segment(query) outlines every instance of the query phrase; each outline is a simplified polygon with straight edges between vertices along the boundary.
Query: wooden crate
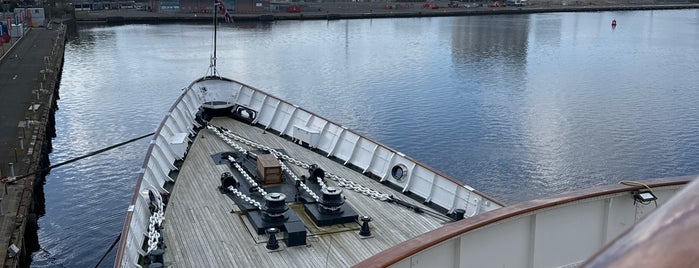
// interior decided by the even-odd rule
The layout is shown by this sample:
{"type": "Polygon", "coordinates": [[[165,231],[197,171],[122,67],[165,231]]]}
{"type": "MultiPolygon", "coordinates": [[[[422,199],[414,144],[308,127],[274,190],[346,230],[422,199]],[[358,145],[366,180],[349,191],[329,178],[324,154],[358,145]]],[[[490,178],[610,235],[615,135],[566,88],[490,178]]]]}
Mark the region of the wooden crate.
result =
{"type": "Polygon", "coordinates": [[[277,184],[281,183],[281,174],[282,170],[279,162],[276,157],[271,154],[264,154],[262,155],[258,155],[257,160],[257,170],[258,174],[262,180],[265,185],[272,184],[277,184]]]}

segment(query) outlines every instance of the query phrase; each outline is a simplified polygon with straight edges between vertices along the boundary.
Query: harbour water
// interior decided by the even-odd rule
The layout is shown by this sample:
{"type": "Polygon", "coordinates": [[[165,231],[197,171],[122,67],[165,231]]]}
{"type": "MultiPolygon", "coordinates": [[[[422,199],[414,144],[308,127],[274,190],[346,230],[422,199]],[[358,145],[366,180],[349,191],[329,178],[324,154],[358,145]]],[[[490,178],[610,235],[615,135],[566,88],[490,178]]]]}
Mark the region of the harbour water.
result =
{"type": "MultiPolygon", "coordinates": [[[[236,23],[223,25],[219,34],[219,73],[265,90],[351,128],[461,180],[489,195],[507,203],[545,197],[590,186],[615,183],[621,180],[699,174],[699,54],[699,10],[535,14],[525,15],[320,21],[283,21],[268,23],[236,23]],[[618,24],[615,29],[609,25],[614,18],[618,24]]],[[[86,27],[66,46],[65,63],[56,118],[57,135],[50,158],[54,164],[153,131],[182,88],[206,73],[209,63],[212,33],[208,25],[127,25],[111,27],[86,27]]],[[[39,240],[42,249],[34,254],[33,267],[93,267],[118,235],[148,141],[144,140],[51,171],[45,183],[45,213],[39,220],[39,240]]],[[[111,251],[102,266],[112,266],[114,255],[111,251]]]]}

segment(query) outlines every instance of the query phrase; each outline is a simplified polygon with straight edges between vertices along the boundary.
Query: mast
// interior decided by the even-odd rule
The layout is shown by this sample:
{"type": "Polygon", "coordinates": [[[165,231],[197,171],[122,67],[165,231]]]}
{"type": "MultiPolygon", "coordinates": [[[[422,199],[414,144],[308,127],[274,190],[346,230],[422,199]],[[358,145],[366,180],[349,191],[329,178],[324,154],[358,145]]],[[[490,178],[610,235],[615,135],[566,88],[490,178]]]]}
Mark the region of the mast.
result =
{"type": "Polygon", "coordinates": [[[218,0],[212,0],[214,1],[213,12],[213,23],[214,27],[213,44],[213,54],[211,59],[210,68],[211,74],[218,77],[218,73],[216,68],[217,48],[217,22],[218,4],[218,0]]]}

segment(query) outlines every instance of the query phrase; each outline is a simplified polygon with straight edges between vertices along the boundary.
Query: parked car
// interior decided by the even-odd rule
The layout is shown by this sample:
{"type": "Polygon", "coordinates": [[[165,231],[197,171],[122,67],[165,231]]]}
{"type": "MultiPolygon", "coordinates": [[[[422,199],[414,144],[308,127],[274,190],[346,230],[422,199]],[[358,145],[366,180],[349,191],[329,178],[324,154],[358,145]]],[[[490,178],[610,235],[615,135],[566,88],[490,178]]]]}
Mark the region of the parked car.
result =
{"type": "Polygon", "coordinates": [[[508,6],[526,6],[527,2],[527,0],[508,0],[504,3],[508,6]]]}

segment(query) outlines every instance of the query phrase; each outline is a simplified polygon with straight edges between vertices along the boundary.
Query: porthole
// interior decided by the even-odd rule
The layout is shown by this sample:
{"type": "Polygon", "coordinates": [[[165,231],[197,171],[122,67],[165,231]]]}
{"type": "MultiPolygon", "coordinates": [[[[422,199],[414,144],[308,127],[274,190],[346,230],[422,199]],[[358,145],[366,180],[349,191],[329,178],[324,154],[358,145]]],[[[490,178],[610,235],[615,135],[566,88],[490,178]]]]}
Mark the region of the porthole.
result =
{"type": "Polygon", "coordinates": [[[407,176],[407,167],[401,164],[394,166],[391,171],[391,176],[395,179],[400,181],[401,180],[405,177],[407,176]]]}

